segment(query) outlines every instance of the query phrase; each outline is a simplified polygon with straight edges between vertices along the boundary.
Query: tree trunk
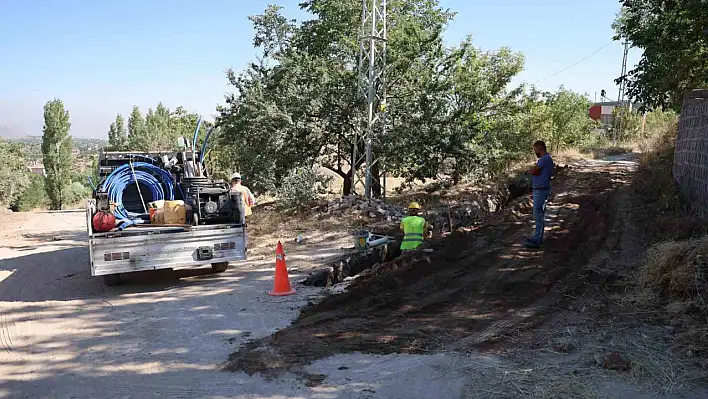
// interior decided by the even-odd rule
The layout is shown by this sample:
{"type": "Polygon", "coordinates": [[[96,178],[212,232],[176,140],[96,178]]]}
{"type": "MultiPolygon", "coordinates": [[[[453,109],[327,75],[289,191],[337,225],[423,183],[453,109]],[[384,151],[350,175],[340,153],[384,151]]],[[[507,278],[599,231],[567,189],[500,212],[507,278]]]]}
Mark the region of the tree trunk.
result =
{"type": "Polygon", "coordinates": [[[455,167],[452,174],[453,184],[453,185],[457,185],[460,183],[461,179],[461,174],[458,168],[456,167],[455,167]]]}
{"type": "Polygon", "coordinates": [[[352,177],[351,172],[346,174],[343,177],[343,195],[347,195],[350,194],[352,186],[352,177]]]}
{"type": "Polygon", "coordinates": [[[327,169],[335,173],[343,179],[343,190],[342,194],[347,195],[350,193],[352,185],[353,180],[351,174],[352,172],[345,173],[339,168],[336,169],[332,167],[327,165],[322,165],[327,169]]]}
{"type": "Polygon", "coordinates": [[[371,168],[372,182],[371,194],[373,198],[382,198],[382,187],[380,178],[381,174],[380,170],[379,163],[374,163],[371,168]]]}

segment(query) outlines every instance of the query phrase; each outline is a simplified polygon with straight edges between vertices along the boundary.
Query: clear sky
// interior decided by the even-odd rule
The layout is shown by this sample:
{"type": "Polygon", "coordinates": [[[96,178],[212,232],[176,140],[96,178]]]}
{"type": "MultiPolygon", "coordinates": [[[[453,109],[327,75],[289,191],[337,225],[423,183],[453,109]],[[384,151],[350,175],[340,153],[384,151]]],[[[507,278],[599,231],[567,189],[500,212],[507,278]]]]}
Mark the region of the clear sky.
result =
{"type": "MultiPolygon", "coordinates": [[[[54,98],[61,98],[70,112],[73,136],[106,138],[108,126],[118,112],[127,115],[135,103],[144,111],[161,101],[171,108],[179,105],[208,116],[214,114],[216,104],[223,101],[223,94],[231,91],[223,73],[227,68],[242,69],[257,53],[252,44],[252,27],[246,16],[260,13],[270,2],[282,5],[289,17],[300,20],[308,16],[298,10],[298,0],[170,0],[97,0],[0,0],[0,128],[17,133],[41,136],[43,103],[54,98]]],[[[470,33],[478,46],[487,49],[507,46],[526,55],[526,69],[515,82],[537,83],[542,89],[554,89],[561,85],[590,95],[591,99],[604,88],[612,99],[618,95],[613,79],[621,73],[622,45],[615,41],[575,66],[550,77],[594,52],[612,40],[611,24],[619,8],[618,0],[441,0],[442,5],[459,13],[445,34],[451,45],[470,33]]],[[[628,67],[632,67],[638,60],[640,52],[630,51],[628,67]]]]}

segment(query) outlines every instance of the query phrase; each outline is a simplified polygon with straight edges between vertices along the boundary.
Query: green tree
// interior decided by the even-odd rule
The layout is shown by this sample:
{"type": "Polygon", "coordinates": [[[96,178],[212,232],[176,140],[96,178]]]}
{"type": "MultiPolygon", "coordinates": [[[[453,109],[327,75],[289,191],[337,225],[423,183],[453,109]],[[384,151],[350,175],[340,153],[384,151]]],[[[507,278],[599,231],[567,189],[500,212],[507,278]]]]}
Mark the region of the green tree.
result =
{"type": "MultiPolygon", "coordinates": [[[[358,72],[358,33],[361,15],[361,2],[356,0],[309,0],[300,5],[315,18],[298,24],[282,16],[278,7],[269,6],[263,14],[251,18],[256,34],[253,42],[263,50],[262,57],[239,74],[229,70],[228,77],[235,90],[220,109],[218,147],[232,157],[217,156],[222,170],[237,169],[257,180],[253,187],[262,190],[278,185],[292,168],[320,163],[343,178],[345,193],[352,184],[350,160],[355,133],[365,118],[365,107],[358,72]]],[[[396,0],[389,2],[389,26],[387,46],[387,138],[374,142],[374,151],[390,172],[403,176],[426,178],[449,172],[458,177],[475,171],[481,157],[494,153],[474,151],[475,146],[481,145],[503,109],[520,94],[520,90],[506,90],[510,80],[523,67],[523,56],[506,49],[489,52],[474,47],[469,39],[454,48],[446,48],[441,35],[454,14],[440,7],[436,0],[396,0]],[[449,171],[440,165],[450,165],[449,171]]],[[[363,153],[363,145],[356,152],[363,153]]]]}
{"type": "Polygon", "coordinates": [[[134,106],[128,120],[128,134],[127,138],[129,150],[138,151],[148,151],[150,148],[150,140],[143,116],[140,111],[138,106],[134,106]]]}
{"type": "MultiPolygon", "coordinates": [[[[144,119],[137,106],[134,106],[128,124],[127,144],[120,148],[141,151],[170,151],[179,148],[178,140],[183,137],[187,139],[188,144],[192,141],[199,117],[197,113],[190,113],[183,107],[177,107],[173,112],[160,102],[155,109],[150,108],[144,119]]],[[[197,138],[199,150],[208,130],[213,127],[213,123],[203,120],[197,138]]],[[[109,137],[117,135],[119,123],[115,121],[109,129],[109,137]]]]}
{"type": "Polygon", "coordinates": [[[127,146],[128,138],[126,131],[125,126],[124,120],[121,114],[117,114],[115,121],[111,123],[108,134],[110,148],[115,151],[125,150],[127,146]]]}
{"type": "Polygon", "coordinates": [[[509,133],[503,126],[508,118],[516,111],[515,107],[521,88],[511,90],[507,88],[511,78],[522,70],[524,60],[522,55],[505,48],[495,51],[484,51],[473,46],[471,38],[467,37],[459,46],[449,49],[444,49],[441,42],[437,44],[437,60],[432,63],[425,62],[416,67],[405,88],[391,98],[389,116],[392,122],[391,139],[384,151],[388,165],[396,174],[412,178],[434,178],[440,175],[450,175],[456,184],[463,176],[472,174],[485,175],[501,156],[505,147],[518,140],[509,140],[509,133]]]}
{"type": "Polygon", "coordinates": [[[45,187],[53,209],[61,209],[66,203],[66,187],[70,182],[73,159],[72,154],[72,140],[70,134],[69,112],[65,110],[62,100],[55,99],[47,103],[44,107],[44,122],[42,142],[42,150],[46,176],[45,187]]]}
{"type": "Polygon", "coordinates": [[[625,76],[618,77],[617,82],[626,81],[628,96],[652,107],[672,108],[677,111],[681,110],[683,92],[688,89],[705,88],[708,84],[708,3],[704,1],[674,0],[622,0],[622,11],[614,23],[616,34],[615,40],[628,40],[633,47],[642,49],[643,53],[638,65],[625,76]]]}
{"type": "Polygon", "coordinates": [[[546,102],[549,108],[552,124],[550,139],[551,151],[557,151],[567,146],[582,146],[586,140],[590,137],[591,131],[595,125],[594,121],[589,117],[588,111],[592,104],[588,98],[584,95],[576,93],[561,87],[556,93],[546,93],[546,102]]]}
{"type": "Polygon", "coordinates": [[[154,111],[150,108],[145,118],[147,134],[150,139],[150,149],[155,150],[164,150],[173,149],[177,144],[172,140],[177,138],[170,130],[170,110],[166,108],[160,101],[154,111]]]}
{"type": "Polygon", "coordinates": [[[30,184],[30,175],[24,155],[25,149],[21,143],[7,141],[0,138],[0,151],[3,155],[3,162],[0,162],[0,205],[6,206],[14,202],[30,184]]]}
{"type": "Polygon", "coordinates": [[[671,110],[654,109],[646,114],[646,118],[644,130],[644,137],[654,137],[659,134],[663,134],[670,129],[677,127],[679,115],[675,112],[671,110]]]}
{"type": "Polygon", "coordinates": [[[639,138],[642,126],[642,116],[635,110],[631,110],[626,107],[615,107],[612,112],[613,119],[609,134],[619,142],[629,142],[639,138]]]}
{"type": "Polygon", "coordinates": [[[30,183],[28,187],[22,191],[21,195],[14,201],[13,200],[12,208],[17,211],[24,212],[30,211],[37,208],[42,208],[48,205],[47,194],[44,183],[45,179],[44,177],[36,174],[30,174],[29,179],[30,183]]]}
{"type": "MultiPolygon", "coordinates": [[[[165,145],[168,149],[173,149],[176,147],[178,140],[182,137],[186,138],[188,142],[192,141],[198,122],[200,116],[196,113],[189,112],[183,107],[179,105],[170,115],[169,129],[170,133],[169,140],[165,145]]],[[[203,119],[202,120],[197,137],[197,150],[201,150],[201,147],[204,142],[207,132],[213,127],[213,123],[203,119]]]]}

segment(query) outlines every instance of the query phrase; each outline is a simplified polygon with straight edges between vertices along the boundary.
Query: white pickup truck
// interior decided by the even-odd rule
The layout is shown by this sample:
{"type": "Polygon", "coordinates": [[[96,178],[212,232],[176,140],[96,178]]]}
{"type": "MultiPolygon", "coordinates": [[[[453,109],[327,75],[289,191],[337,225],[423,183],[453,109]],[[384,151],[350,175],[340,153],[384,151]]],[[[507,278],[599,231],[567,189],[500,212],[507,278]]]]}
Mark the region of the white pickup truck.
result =
{"type": "Polygon", "coordinates": [[[160,227],[142,226],[118,231],[103,233],[93,232],[91,218],[95,211],[95,201],[89,200],[87,207],[87,221],[89,240],[89,248],[92,276],[103,276],[106,285],[114,285],[119,282],[121,273],[163,269],[188,269],[210,264],[216,273],[225,271],[229,262],[247,259],[247,238],[245,224],[225,224],[184,227],[160,227]]]}
{"type": "Polygon", "coordinates": [[[86,214],[89,238],[89,252],[91,260],[91,276],[103,276],[106,285],[116,285],[120,280],[120,274],[147,270],[170,269],[187,269],[210,264],[216,273],[225,271],[230,261],[246,260],[246,229],[244,224],[226,224],[199,226],[193,226],[188,228],[176,227],[140,227],[105,233],[94,232],[91,223],[91,216],[95,211],[95,203],[89,199],[86,214]]]}
{"type": "MultiPolygon", "coordinates": [[[[87,202],[86,212],[91,271],[91,276],[102,276],[107,286],[119,283],[121,274],[142,271],[164,269],[186,269],[210,265],[216,273],[227,270],[229,262],[247,259],[247,239],[244,206],[239,193],[229,193],[226,183],[215,183],[205,178],[195,178],[187,185],[187,178],[181,178],[180,188],[174,189],[190,201],[194,214],[186,224],[178,225],[138,224],[125,228],[120,227],[107,232],[97,232],[92,222],[93,216],[106,208],[106,200],[99,201],[96,192],[106,189],[99,184],[93,198],[87,202]]],[[[117,165],[125,164],[126,153],[100,153],[99,164],[99,174],[105,177],[115,170],[117,165]]],[[[139,197],[125,189],[122,194],[123,202],[138,198],[139,203],[131,205],[139,210],[143,207],[142,203],[149,190],[144,191],[139,197]]],[[[129,183],[130,189],[137,184],[129,183]]]]}

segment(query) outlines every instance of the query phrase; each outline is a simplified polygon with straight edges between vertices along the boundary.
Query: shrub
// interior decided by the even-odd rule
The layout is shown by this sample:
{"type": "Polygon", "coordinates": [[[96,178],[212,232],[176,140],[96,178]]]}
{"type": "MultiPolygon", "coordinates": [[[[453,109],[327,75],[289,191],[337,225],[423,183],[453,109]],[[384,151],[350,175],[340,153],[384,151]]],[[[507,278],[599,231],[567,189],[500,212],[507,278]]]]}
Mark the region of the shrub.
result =
{"type": "Polygon", "coordinates": [[[91,190],[82,184],[78,182],[73,182],[69,184],[65,190],[66,194],[65,195],[65,204],[70,205],[76,204],[83,200],[89,198],[91,194],[91,190]]]}
{"type": "Polygon", "coordinates": [[[49,205],[49,204],[44,185],[44,177],[33,173],[30,177],[30,184],[15,201],[11,204],[11,208],[15,211],[26,212],[38,208],[43,208],[49,205]]]}
{"type": "Polygon", "coordinates": [[[681,200],[671,172],[675,147],[676,125],[669,120],[666,124],[666,130],[655,134],[643,144],[642,158],[634,182],[634,199],[642,210],[645,226],[653,241],[661,241],[647,250],[644,264],[639,273],[639,283],[644,289],[638,298],[649,299],[648,306],[665,309],[661,314],[677,329],[676,345],[694,356],[708,356],[708,267],[708,236],[695,236],[704,230],[705,221],[690,213],[681,200]]]}
{"type": "Polygon", "coordinates": [[[283,211],[290,212],[296,211],[302,209],[310,202],[326,192],[331,178],[318,173],[315,168],[296,168],[289,171],[281,183],[278,195],[278,208],[283,211]]]}

